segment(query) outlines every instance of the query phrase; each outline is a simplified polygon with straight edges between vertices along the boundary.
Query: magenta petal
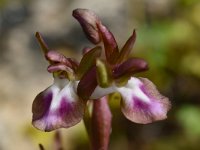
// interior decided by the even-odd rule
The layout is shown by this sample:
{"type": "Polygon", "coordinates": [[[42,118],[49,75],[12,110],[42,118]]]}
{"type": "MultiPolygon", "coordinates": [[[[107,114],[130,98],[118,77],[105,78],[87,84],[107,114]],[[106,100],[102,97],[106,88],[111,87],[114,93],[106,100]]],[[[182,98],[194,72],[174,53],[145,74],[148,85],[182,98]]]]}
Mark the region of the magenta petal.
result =
{"type": "Polygon", "coordinates": [[[126,86],[117,90],[121,93],[123,99],[121,102],[121,107],[122,111],[126,118],[136,123],[146,124],[155,121],[162,120],[167,118],[167,113],[170,108],[171,105],[168,99],[159,93],[155,86],[152,82],[145,78],[139,78],[141,79],[134,78],[132,77],[128,82],[126,86]]]}
{"type": "Polygon", "coordinates": [[[33,114],[33,118],[32,122],[35,127],[41,130],[46,131],[51,131],[60,128],[67,128],[72,126],[76,124],[81,121],[84,112],[85,104],[82,100],[79,99],[75,92],[72,82],[68,82],[64,87],[64,88],[55,84],[50,87],[42,92],[37,96],[36,97],[33,103],[32,110],[33,114]]]}

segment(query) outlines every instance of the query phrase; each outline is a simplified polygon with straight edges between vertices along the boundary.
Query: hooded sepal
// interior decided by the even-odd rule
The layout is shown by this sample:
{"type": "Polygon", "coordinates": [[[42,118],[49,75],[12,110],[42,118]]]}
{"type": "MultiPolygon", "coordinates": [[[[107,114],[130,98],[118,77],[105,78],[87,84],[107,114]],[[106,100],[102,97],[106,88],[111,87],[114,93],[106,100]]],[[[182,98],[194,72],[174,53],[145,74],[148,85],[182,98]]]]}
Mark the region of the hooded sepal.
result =
{"type": "Polygon", "coordinates": [[[101,38],[100,38],[97,26],[97,23],[100,23],[100,20],[97,15],[93,12],[87,9],[81,9],[79,8],[74,10],[72,15],[76,18],[82,27],[83,30],[87,37],[92,43],[97,44],[101,41],[101,38]]]}
{"type": "Polygon", "coordinates": [[[76,82],[68,81],[65,79],[60,79],[56,78],[54,84],[36,96],[36,97],[33,103],[32,109],[33,117],[32,122],[35,127],[43,131],[51,131],[60,128],[67,128],[72,126],[80,122],[83,117],[84,110],[85,108],[85,104],[76,94],[75,88],[76,86],[76,82]]]}
{"type": "Polygon", "coordinates": [[[167,118],[167,113],[170,108],[171,105],[168,99],[159,93],[155,86],[152,82],[145,78],[139,78],[139,79],[133,77],[128,81],[127,86],[116,89],[122,94],[121,109],[126,118],[133,122],[138,123],[145,124],[150,123],[154,121],[162,120],[167,118]]]}

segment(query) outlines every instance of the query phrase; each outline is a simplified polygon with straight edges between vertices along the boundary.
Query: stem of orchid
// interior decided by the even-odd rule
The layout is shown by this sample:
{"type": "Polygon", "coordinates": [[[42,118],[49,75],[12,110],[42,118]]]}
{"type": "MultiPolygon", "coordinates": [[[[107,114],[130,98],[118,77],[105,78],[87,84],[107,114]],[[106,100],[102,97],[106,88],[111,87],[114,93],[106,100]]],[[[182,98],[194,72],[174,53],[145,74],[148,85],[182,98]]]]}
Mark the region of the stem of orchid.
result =
{"type": "Polygon", "coordinates": [[[92,148],[92,150],[108,150],[109,140],[110,140],[111,126],[112,115],[109,107],[107,101],[107,97],[103,97],[97,100],[93,100],[93,105],[92,114],[90,118],[88,118],[84,121],[86,126],[87,132],[88,132],[92,148]]]}

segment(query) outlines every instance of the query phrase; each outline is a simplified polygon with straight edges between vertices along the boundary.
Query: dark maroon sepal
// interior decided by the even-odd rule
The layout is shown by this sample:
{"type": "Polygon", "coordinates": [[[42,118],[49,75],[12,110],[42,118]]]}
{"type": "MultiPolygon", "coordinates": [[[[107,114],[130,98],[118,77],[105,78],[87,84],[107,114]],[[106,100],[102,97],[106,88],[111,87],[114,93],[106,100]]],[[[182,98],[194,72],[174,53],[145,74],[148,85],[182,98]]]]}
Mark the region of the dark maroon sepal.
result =
{"type": "Polygon", "coordinates": [[[79,96],[80,97],[84,100],[88,100],[89,98],[92,94],[96,87],[98,83],[97,84],[96,72],[96,68],[94,65],[89,71],[84,74],[79,83],[77,89],[77,93],[79,96]]]}
{"type": "Polygon", "coordinates": [[[134,30],[132,35],[131,36],[127,41],[120,52],[119,56],[117,60],[117,63],[121,63],[122,62],[128,58],[132,49],[136,39],[136,31],[134,30]]]}
{"type": "Polygon", "coordinates": [[[90,10],[86,9],[75,9],[72,14],[78,21],[82,27],[83,30],[87,37],[92,43],[97,44],[101,41],[98,31],[97,25],[96,24],[100,22],[100,20],[95,13],[90,10]]]}
{"type": "Polygon", "coordinates": [[[116,66],[115,67],[113,70],[113,76],[114,78],[118,78],[124,76],[131,76],[136,73],[148,70],[148,65],[146,61],[140,58],[129,58],[128,60],[121,64],[116,66]]]}
{"type": "Polygon", "coordinates": [[[115,39],[113,35],[105,26],[100,23],[99,22],[98,27],[100,32],[103,40],[105,51],[106,58],[107,60],[110,64],[114,64],[119,54],[118,46],[115,39]]]}

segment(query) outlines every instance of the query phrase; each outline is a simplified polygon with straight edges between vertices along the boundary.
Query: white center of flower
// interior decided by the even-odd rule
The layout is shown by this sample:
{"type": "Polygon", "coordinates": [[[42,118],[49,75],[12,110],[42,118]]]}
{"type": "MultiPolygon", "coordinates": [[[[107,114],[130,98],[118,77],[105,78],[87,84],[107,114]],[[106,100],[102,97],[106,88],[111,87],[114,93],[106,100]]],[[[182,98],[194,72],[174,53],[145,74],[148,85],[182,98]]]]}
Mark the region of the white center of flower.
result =
{"type": "Polygon", "coordinates": [[[150,99],[149,98],[144,92],[141,88],[142,84],[143,84],[139,79],[132,77],[131,78],[126,85],[127,86],[121,87],[116,87],[116,90],[121,93],[121,94],[124,100],[125,99],[129,101],[131,101],[133,98],[134,97],[141,99],[143,101],[148,103],[149,101],[150,103],[150,99]]]}

